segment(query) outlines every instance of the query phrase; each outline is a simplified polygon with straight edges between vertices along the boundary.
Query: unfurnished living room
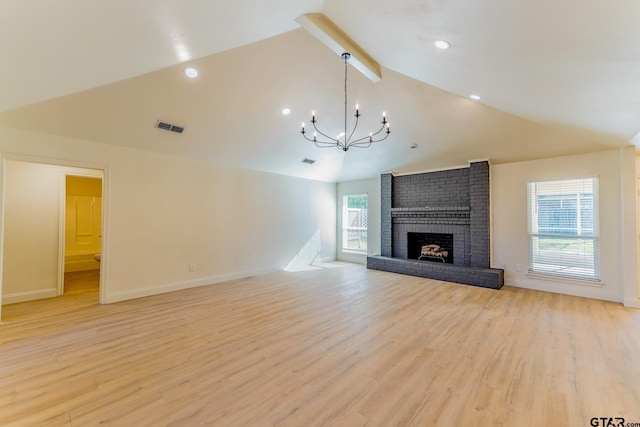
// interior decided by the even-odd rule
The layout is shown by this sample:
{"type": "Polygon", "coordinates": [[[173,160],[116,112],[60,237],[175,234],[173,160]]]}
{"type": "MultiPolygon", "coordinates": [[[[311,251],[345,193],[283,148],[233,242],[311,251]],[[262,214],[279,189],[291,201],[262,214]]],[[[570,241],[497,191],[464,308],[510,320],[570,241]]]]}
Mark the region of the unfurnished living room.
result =
{"type": "Polygon", "coordinates": [[[640,290],[638,280],[640,133],[640,3],[595,1],[313,0],[198,2],[139,0],[116,2],[4,0],[0,5],[0,262],[0,425],[31,426],[441,426],[640,426],[640,290]]]}

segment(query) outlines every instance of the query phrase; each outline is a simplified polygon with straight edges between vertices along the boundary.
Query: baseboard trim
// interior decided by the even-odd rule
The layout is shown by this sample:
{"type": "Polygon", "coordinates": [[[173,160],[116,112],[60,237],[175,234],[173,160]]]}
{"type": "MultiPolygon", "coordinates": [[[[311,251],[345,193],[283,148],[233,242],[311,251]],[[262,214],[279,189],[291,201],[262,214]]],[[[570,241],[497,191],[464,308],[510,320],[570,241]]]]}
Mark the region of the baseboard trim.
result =
{"type": "Polygon", "coordinates": [[[568,295],[601,300],[622,303],[622,299],[620,295],[612,294],[595,291],[603,288],[591,287],[582,287],[585,289],[571,288],[558,289],[558,286],[547,284],[543,281],[536,281],[536,283],[505,279],[505,285],[515,287],[546,292],[568,295]]]}
{"type": "Polygon", "coordinates": [[[337,257],[338,261],[341,261],[366,265],[367,261],[367,255],[366,253],[360,254],[345,252],[340,252],[337,257]]]}
{"type": "Polygon", "coordinates": [[[632,298],[625,298],[623,303],[625,307],[633,308],[637,308],[640,309],[640,299],[631,297],[632,298]]]}
{"type": "Polygon", "coordinates": [[[8,294],[2,296],[2,305],[12,304],[17,303],[36,300],[55,297],[58,296],[56,287],[47,289],[38,290],[8,294]]]}
{"type": "Polygon", "coordinates": [[[184,281],[162,284],[156,286],[152,286],[139,289],[108,293],[105,299],[105,303],[108,304],[156,295],[187,289],[192,288],[216,284],[217,283],[240,279],[258,275],[263,275],[279,271],[279,269],[273,268],[268,268],[264,269],[259,269],[242,272],[232,273],[206,277],[193,280],[184,281]]]}

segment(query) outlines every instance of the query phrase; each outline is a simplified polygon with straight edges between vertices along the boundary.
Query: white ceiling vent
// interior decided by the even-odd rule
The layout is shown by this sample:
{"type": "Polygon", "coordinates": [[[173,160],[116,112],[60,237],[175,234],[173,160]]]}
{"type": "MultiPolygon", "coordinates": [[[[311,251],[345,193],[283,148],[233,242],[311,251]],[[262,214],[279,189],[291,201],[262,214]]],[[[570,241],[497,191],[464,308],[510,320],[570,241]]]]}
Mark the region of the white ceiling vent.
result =
{"type": "Polygon", "coordinates": [[[310,164],[310,165],[315,163],[315,160],[310,159],[306,158],[305,157],[302,161],[302,163],[310,164]]]}
{"type": "Polygon", "coordinates": [[[157,128],[181,134],[184,130],[184,127],[182,126],[175,125],[164,121],[158,120],[156,124],[156,128],[157,128]]]}

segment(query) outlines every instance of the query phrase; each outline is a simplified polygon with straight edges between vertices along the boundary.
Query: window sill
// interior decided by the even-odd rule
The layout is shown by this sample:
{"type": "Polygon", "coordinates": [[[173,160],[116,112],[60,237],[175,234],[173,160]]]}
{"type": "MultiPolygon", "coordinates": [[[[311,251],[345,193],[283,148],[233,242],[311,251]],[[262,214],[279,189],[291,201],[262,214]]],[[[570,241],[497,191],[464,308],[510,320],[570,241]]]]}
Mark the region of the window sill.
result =
{"type": "Polygon", "coordinates": [[[601,288],[606,284],[598,279],[586,279],[572,278],[559,275],[549,274],[535,272],[531,272],[531,271],[525,274],[529,278],[537,280],[551,281],[555,282],[578,285],[601,288]]]}
{"type": "Polygon", "coordinates": [[[360,251],[356,250],[342,249],[342,253],[349,254],[358,255],[367,256],[367,251],[360,251]]]}

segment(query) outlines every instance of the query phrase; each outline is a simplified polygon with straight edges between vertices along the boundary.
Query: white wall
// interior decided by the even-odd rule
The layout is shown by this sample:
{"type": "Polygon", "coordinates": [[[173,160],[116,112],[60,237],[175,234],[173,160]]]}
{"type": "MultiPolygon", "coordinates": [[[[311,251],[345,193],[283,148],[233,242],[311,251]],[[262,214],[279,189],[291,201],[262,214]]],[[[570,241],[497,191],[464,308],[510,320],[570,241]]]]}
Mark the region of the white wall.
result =
{"type": "MultiPolygon", "coordinates": [[[[55,296],[58,294],[60,210],[63,193],[62,185],[64,174],[88,175],[92,172],[76,168],[30,163],[8,160],[5,164],[5,182],[4,249],[3,254],[4,266],[2,276],[2,302],[5,304],[55,296]]],[[[101,172],[93,171],[94,176],[101,177],[101,172]]]]}
{"type": "Polygon", "coordinates": [[[505,281],[507,285],[622,302],[625,298],[625,282],[636,279],[625,276],[625,263],[636,265],[635,253],[630,257],[625,253],[623,235],[627,230],[622,220],[625,209],[622,198],[622,187],[623,177],[621,173],[625,149],[597,153],[541,160],[495,165],[491,166],[492,220],[493,237],[492,242],[492,266],[500,268],[505,265],[505,281]],[[563,179],[590,176],[599,176],[600,218],[600,256],[601,286],[586,285],[568,281],[541,280],[528,276],[529,254],[527,227],[527,183],[531,181],[563,179]]]}
{"type": "Polygon", "coordinates": [[[73,162],[74,166],[105,167],[105,186],[106,216],[103,239],[102,287],[104,294],[103,302],[110,302],[179,289],[283,268],[312,237],[320,235],[320,258],[335,259],[336,249],[336,185],[240,169],[109,145],[5,128],[0,128],[0,151],[10,158],[16,155],[49,159],[62,163],[73,162]],[[196,264],[196,272],[189,272],[188,264],[196,264]]]}
{"type": "Polygon", "coordinates": [[[380,177],[374,179],[345,182],[339,183],[337,187],[337,256],[338,260],[366,264],[366,255],[355,254],[342,251],[342,220],[343,196],[351,194],[368,194],[368,206],[367,255],[380,255],[381,224],[380,189],[380,177]]]}

